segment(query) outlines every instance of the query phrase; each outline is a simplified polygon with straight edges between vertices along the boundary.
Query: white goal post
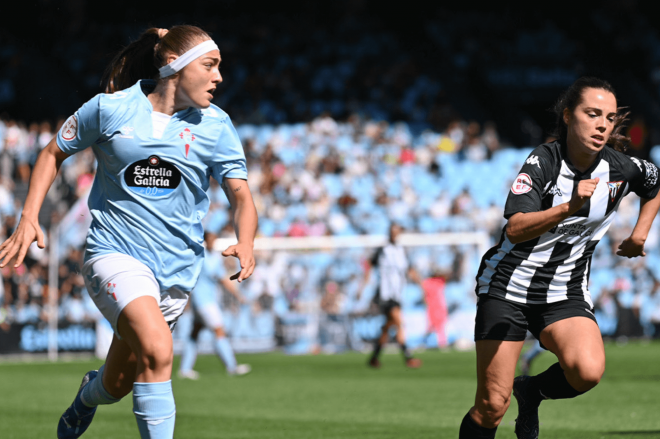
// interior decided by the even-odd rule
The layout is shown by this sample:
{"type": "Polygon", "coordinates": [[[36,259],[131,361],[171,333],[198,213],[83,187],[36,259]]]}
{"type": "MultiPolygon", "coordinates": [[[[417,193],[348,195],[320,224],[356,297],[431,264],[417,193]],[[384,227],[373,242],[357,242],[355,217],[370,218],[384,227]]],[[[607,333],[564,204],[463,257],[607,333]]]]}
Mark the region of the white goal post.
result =
{"type": "MultiPolygon", "coordinates": [[[[356,236],[330,236],[308,237],[269,237],[255,238],[254,250],[313,250],[347,248],[372,248],[384,246],[389,238],[385,235],[358,235],[356,236]]],[[[439,233],[431,234],[409,233],[402,233],[398,239],[399,244],[405,247],[472,244],[478,247],[480,254],[485,253],[489,246],[489,236],[484,230],[474,232],[439,233]]],[[[218,238],[214,243],[213,250],[224,251],[228,246],[236,244],[237,240],[233,238],[218,238]]]]}

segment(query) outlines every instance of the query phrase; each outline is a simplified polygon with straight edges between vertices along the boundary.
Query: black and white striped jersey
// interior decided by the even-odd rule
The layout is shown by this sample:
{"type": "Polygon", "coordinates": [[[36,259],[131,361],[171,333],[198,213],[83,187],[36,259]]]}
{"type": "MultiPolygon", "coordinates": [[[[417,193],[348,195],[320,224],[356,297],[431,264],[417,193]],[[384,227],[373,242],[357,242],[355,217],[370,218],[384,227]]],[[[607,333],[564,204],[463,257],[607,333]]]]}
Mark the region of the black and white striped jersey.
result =
{"type": "Polygon", "coordinates": [[[571,299],[581,299],[593,306],[588,288],[588,283],[591,257],[597,244],[609,228],[622,198],[632,192],[645,199],[654,198],[659,189],[658,170],[654,164],[624,154],[607,147],[603,148],[592,166],[583,173],[574,168],[567,158],[566,149],[559,142],[552,142],[538,147],[529,155],[509,192],[504,213],[506,219],[519,212],[523,213],[546,210],[552,207],[569,201],[579,181],[599,177],[599,182],[593,195],[580,210],[541,236],[528,241],[516,244],[511,243],[503,229],[500,242],[484,255],[477,276],[476,294],[490,294],[516,302],[534,304],[550,303],[571,299]]]}
{"type": "Polygon", "coordinates": [[[389,243],[378,250],[374,255],[371,261],[372,266],[377,266],[379,274],[378,294],[381,301],[393,300],[400,303],[402,300],[402,293],[406,286],[406,275],[409,265],[407,257],[404,248],[395,244],[389,243]]]}

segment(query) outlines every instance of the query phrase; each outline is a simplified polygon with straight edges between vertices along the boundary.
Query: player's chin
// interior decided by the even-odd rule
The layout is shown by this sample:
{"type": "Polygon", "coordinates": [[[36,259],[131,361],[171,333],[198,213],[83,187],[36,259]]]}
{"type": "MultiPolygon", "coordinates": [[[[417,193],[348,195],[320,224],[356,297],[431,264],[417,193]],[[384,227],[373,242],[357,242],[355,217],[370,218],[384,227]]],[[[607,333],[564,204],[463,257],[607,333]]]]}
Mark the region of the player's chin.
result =
{"type": "Polygon", "coordinates": [[[210,107],[212,102],[212,100],[208,98],[203,98],[196,100],[194,103],[196,108],[201,109],[206,109],[210,107]]]}

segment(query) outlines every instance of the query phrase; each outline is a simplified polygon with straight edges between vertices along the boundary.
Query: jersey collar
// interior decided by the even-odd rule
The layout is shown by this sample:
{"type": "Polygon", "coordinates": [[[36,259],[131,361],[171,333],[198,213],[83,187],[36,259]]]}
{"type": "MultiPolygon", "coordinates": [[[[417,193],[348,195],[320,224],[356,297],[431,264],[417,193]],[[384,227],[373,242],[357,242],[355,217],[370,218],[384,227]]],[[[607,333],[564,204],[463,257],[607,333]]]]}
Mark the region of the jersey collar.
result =
{"type": "Polygon", "coordinates": [[[560,144],[561,148],[561,152],[562,158],[566,164],[569,169],[577,176],[586,176],[591,175],[594,170],[596,169],[603,157],[605,149],[607,146],[606,144],[599,152],[591,166],[583,172],[578,170],[571,162],[568,156],[567,151],[567,147],[564,143],[560,144]]]}
{"type": "MultiPolygon", "coordinates": [[[[153,107],[147,96],[150,93],[156,88],[157,81],[152,79],[143,79],[138,81],[135,87],[139,87],[141,92],[139,94],[142,101],[148,108],[149,112],[154,112],[153,107]]],[[[174,118],[183,119],[187,116],[192,112],[198,112],[197,108],[189,107],[185,109],[176,112],[171,116],[174,118]]]]}

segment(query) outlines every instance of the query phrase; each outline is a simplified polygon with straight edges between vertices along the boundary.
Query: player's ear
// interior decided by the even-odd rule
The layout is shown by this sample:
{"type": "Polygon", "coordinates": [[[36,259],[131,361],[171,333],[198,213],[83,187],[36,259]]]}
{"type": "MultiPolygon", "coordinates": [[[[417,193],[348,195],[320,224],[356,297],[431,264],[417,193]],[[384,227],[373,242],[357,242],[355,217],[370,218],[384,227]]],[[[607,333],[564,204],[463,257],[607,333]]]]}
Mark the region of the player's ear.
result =
{"type": "Polygon", "coordinates": [[[565,124],[568,125],[570,119],[571,113],[570,115],[570,111],[568,108],[564,108],[563,113],[563,119],[565,124]]]}

